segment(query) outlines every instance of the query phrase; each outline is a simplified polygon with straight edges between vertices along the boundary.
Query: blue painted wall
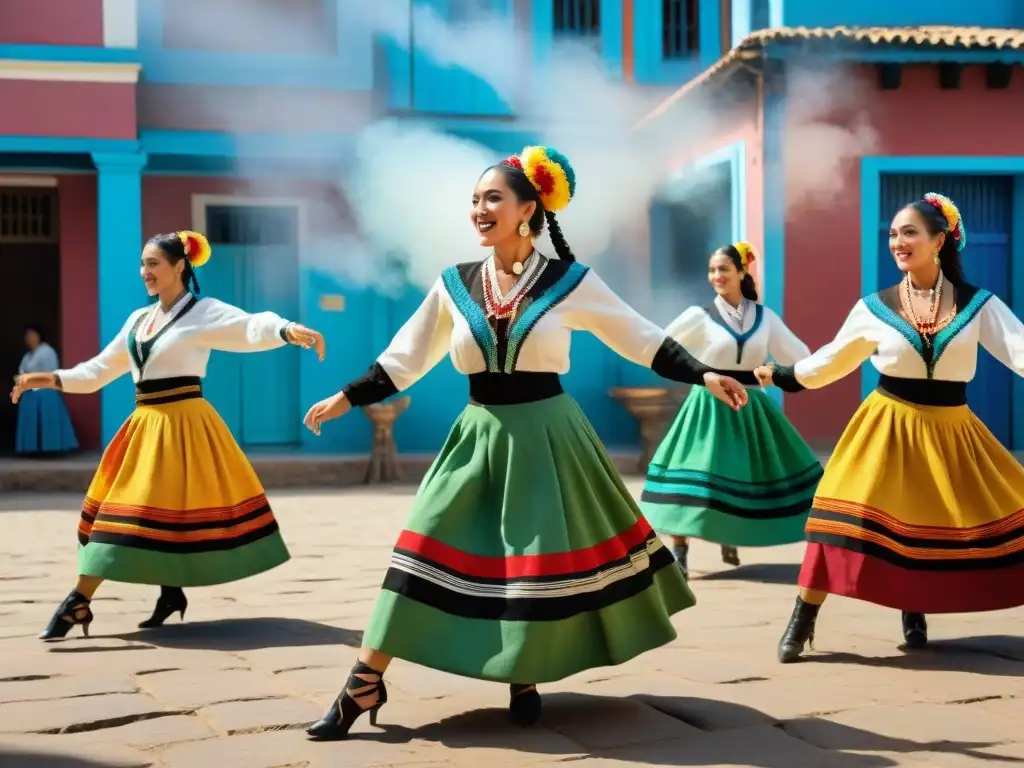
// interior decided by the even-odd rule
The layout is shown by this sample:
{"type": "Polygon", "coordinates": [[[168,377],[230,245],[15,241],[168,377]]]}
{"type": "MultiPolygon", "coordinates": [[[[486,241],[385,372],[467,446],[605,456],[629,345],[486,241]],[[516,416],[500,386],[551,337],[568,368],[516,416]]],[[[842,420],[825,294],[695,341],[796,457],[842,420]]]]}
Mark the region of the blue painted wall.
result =
{"type": "Polygon", "coordinates": [[[879,0],[868,3],[831,3],[818,0],[772,0],[772,26],[835,26],[840,25],[869,26],[956,25],[1007,28],[1024,26],[1024,4],[1016,0],[978,0],[968,3],[957,0],[932,0],[920,3],[902,3],[879,0]]]}
{"type": "Polygon", "coordinates": [[[634,25],[635,79],[637,83],[681,85],[700,73],[721,57],[721,33],[722,29],[721,6],[719,2],[700,2],[698,17],[698,49],[688,58],[666,60],[663,54],[663,4],[654,0],[634,0],[634,25]]]}

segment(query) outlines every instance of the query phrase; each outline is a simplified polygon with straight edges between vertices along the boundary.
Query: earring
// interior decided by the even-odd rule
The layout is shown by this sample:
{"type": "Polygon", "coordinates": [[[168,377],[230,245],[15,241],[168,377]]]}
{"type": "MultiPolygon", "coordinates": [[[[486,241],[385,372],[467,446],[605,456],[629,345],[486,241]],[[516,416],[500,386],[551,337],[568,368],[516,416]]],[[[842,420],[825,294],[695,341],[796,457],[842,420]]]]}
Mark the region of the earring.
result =
{"type": "Polygon", "coordinates": [[[528,222],[522,222],[518,228],[518,232],[521,237],[527,237],[530,233],[530,228],[528,222]]]}
{"type": "Polygon", "coordinates": [[[938,266],[941,262],[938,252],[937,251],[933,257],[933,263],[938,266]]]}

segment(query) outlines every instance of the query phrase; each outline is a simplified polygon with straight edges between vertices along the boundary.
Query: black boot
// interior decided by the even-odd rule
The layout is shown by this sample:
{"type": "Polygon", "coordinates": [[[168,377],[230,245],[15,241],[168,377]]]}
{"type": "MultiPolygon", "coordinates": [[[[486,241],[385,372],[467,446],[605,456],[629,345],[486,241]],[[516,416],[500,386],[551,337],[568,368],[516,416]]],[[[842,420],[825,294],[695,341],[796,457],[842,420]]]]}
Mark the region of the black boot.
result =
{"type": "Polygon", "coordinates": [[[510,697],[509,710],[513,721],[518,725],[525,728],[533,725],[540,719],[542,712],[542,699],[535,685],[527,685],[511,684],[510,689],[510,697]]]}
{"type": "Polygon", "coordinates": [[[672,552],[677,561],[680,568],[683,574],[684,578],[689,579],[688,564],[688,543],[675,544],[672,549],[672,552]]]}
{"type": "Polygon", "coordinates": [[[381,674],[365,664],[359,662],[352,669],[345,688],[339,695],[330,709],[322,719],[310,726],[306,733],[318,741],[339,740],[347,738],[350,729],[357,719],[365,712],[369,711],[369,721],[372,726],[376,726],[378,710],[387,702],[387,690],[381,674]],[[378,696],[375,702],[365,707],[360,705],[359,699],[367,700],[374,695],[378,696]]]}
{"type": "Polygon", "coordinates": [[[816,620],[820,606],[807,603],[798,597],[793,613],[778,646],[778,658],[781,663],[790,663],[796,661],[803,652],[806,643],[813,649],[814,632],[816,620]]]}
{"type": "Polygon", "coordinates": [[[160,628],[168,618],[175,613],[179,613],[182,621],[188,604],[185,594],[180,587],[161,587],[161,592],[153,612],[150,618],[138,624],[139,629],[160,628]]]}
{"type": "Polygon", "coordinates": [[[907,647],[911,649],[920,649],[925,647],[928,641],[926,616],[922,613],[902,612],[902,625],[905,642],[907,647]]]}
{"type": "Polygon", "coordinates": [[[81,625],[84,636],[89,637],[89,627],[93,619],[93,615],[90,606],[90,601],[77,591],[72,591],[57,609],[46,628],[37,638],[44,640],[63,639],[74,625],[81,625]]]}
{"type": "Polygon", "coordinates": [[[740,562],[737,548],[732,546],[722,545],[721,550],[722,561],[726,564],[734,566],[739,566],[740,562]]]}

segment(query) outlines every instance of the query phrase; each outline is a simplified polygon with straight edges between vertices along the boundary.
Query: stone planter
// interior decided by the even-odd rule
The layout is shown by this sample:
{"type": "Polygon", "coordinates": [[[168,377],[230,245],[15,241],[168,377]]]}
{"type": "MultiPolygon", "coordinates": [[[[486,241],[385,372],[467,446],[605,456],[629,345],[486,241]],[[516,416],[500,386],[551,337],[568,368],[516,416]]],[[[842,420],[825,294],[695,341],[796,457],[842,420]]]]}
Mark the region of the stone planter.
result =
{"type": "Polygon", "coordinates": [[[640,433],[642,445],[641,455],[637,466],[641,474],[645,474],[652,458],[679,408],[689,391],[689,386],[675,386],[671,387],[616,387],[609,390],[609,395],[620,403],[637,421],[640,433]]]}
{"type": "Polygon", "coordinates": [[[411,399],[408,395],[392,401],[363,407],[362,411],[373,425],[373,433],[369,463],[364,484],[375,484],[402,481],[402,474],[398,461],[397,445],[394,438],[394,424],[397,419],[408,407],[411,399]]]}

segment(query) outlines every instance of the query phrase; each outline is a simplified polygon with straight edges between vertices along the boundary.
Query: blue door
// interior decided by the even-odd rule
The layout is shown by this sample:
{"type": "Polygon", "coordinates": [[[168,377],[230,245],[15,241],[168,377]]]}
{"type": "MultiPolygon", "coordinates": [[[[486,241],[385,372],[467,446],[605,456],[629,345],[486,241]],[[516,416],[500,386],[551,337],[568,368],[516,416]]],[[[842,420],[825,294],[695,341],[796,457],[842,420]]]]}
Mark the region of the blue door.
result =
{"type": "MultiPolygon", "coordinates": [[[[897,283],[902,277],[888,251],[888,232],[892,217],[903,205],[922,198],[926,192],[939,192],[951,198],[959,207],[967,229],[969,244],[963,255],[963,266],[968,282],[991,291],[1012,307],[1010,234],[1012,227],[1012,206],[1013,184],[1011,177],[954,175],[889,175],[882,176],[879,273],[879,285],[885,287],[897,283]]],[[[985,351],[979,347],[977,374],[968,387],[968,401],[971,408],[1005,446],[1012,449],[1011,411],[1013,374],[985,351]]]]}
{"type": "MultiPolygon", "coordinates": [[[[291,320],[299,317],[296,210],[292,208],[240,207],[209,208],[208,218],[214,255],[200,273],[203,294],[233,304],[250,313],[272,311],[291,320]]],[[[299,367],[301,350],[288,345],[282,349],[259,353],[212,352],[205,387],[207,398],[220,413],[239,443],[245,447],[294,445],[300,438],[299,367]]]]}

